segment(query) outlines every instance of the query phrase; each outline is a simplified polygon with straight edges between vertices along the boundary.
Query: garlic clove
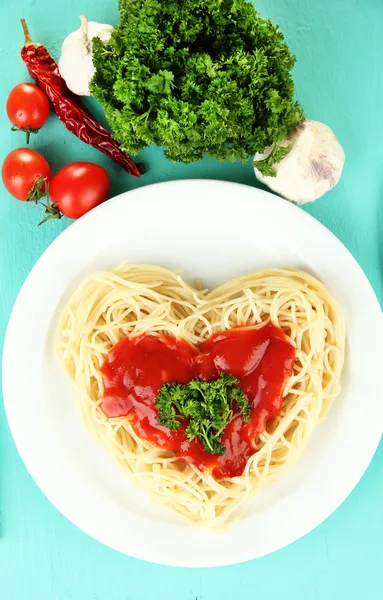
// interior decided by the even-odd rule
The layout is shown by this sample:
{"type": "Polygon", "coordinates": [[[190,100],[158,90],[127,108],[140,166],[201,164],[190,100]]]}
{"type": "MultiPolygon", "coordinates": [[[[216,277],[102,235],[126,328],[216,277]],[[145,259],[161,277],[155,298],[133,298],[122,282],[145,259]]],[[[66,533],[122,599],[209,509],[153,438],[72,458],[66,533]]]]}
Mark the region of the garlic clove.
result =
{"type": "Polygon", "coordinates": [[[80,16],[81,24],[80,28],[67,36],[62,45],[61,57],[58,64],[60,73],[70,90],[77,95],[90,95],[89,84],[94,75],[95,71],[92,59],[92,38],[99,37],[103,43],[107,43],[111,36],[113,29],[111,25],[88,21],[86,17],[80,16]]]}
{"type": "MultiPolygon", "coordinates": [[[[275,165],[276,177],[264,176],[255,165],[254,169],[257,179],[282,196],[287,199],[302,204],[314,201],[322,196],[337,184],[341,175],[345,159],[344,150],[329,127],[322,123],[306,119],[279,145],[286,147],[290,145],[291,149],[285,157],[275,165]]],[[[273,149],[273,145],[262,153],[255,154],[254,161],[262,160],[268,157],[273,149]]]]}

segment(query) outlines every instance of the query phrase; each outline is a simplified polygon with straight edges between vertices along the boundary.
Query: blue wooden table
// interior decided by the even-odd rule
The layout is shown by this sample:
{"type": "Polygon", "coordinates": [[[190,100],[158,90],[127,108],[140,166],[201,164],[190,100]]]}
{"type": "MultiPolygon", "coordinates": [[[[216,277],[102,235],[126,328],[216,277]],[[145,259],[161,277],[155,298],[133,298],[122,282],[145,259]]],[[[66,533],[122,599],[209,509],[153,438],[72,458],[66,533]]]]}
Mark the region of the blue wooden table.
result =
{"type": "MultiPolygon", "coordinates": [[[[268,557],[235,567],[207,570],[172,569],[144,563],[119,554],[90,539],[64,519],[48,502],[34,483],[21,462],[9,432],[3,410],[0,404],[0,599],[5,600],[225,600],[256,598],[294,600],[383,599],[382,568],[383,542],[383,448],[381,444],[365,476],[348,499],[324,524],[295,544],[268,557]]],[[[381,301],[383,297],[383,109],[383,1],[377,0],[257,0],[258,10],[281,25],[291,49],[299,58],[294,74],[297,94],[308,116],[326,123],[335,131],[345,149],[347,160],[342,180],[338,187],[314,205],[305,208],[338,236],[361,264],[381,301]]],[[[25,16],[35,40],[44,43],[57,58],[63,37],[78,26],[78,14],[86,14],[90,19],[113,24],[118,21],[117,0],[15,0],[7,4],[2,0],[0,10],[0,79],[1,161],[14,148],[25,144],[21,133],[12,133],[4,111],[8,91],[17,83],[29,79],[19,56],[22,39],[19,18],[25,16]]],[[[91,160],[107,167],[116,193],[153,182],[190,177],[225,179],[255,185],[252,168],[206,160],[189,166],[169,164],[159,149],[147,149],[140,158],[150,167],[148,172],[139,182],[125,174],[100,153],[86,146],[69,133],[55,117],[51,116],[46,126],[32,141],[32,147],[44,154],[55,170],[73,160],[91,160]]],[[[53,239],[70,223],[65,219],[36,228],[39,218],[36,207],[13,200],[0,185],[0,338],[4,337],[7,320],[18,291],[34,263],[53,239]]],[[[361,423],[361,432],[368,433],[368,423],[361,423]]],[[[96,114],[102,119],[101,109],[93,105],[96,114]]]]}

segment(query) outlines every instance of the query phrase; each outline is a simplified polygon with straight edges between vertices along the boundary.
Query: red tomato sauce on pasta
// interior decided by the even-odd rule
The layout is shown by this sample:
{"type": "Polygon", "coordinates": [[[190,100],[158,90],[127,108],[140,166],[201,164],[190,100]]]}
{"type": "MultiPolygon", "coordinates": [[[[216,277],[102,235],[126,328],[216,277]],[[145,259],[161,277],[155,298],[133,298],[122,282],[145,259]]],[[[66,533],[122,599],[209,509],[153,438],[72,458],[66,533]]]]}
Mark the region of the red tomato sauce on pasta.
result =
{"type": "Polygon", "coordinates": [[[254,440],[265,428],[268,421],[280,413],[282,406],[282,394],[287,380],[292,374],[295,356],[295,350],[281,329],[271,324],[267,324],[258,329],[237,328],[215,334],[196,348],[183,340],[168,336],[141,335],[133,338],[126,337],[114,346],[108,354],[101,369],[104,383],[104,395],[101,406],[107,417],[128,416],[137,435],[141,438],[176,455],[182,461],[194,465],[200,469],[210,469],[216,478],[232,477],[241,475],[249,458],[254,452],[254,440]],[[196,438],[189,442],[185,433],[186,422],[175,432],[157,423],[156,397],[162,384],[169,382],[186,383],[196,377],[209,381],[216,379],[221,372],[228,372],[237,378],[251,405],[251,420],[246,424],[240,416],[232,420],[224,431],[220,440],[225,447],[225,454],[219,456],[208,453],[200,440],[196,438]]]}

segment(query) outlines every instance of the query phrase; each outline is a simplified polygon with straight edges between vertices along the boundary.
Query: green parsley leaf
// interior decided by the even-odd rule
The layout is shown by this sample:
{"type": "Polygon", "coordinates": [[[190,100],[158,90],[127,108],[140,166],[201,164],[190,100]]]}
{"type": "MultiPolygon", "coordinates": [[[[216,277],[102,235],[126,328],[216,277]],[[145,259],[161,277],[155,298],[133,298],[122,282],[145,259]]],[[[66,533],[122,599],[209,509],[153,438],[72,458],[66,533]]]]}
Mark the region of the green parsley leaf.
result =
{"type": "Polygon", "coordinates": [[[279,28],[261,17],[252,3],[242,0],[119,0],[120,24],[113,31],[110,41],[106,45],[98,38],[93,39],[93,60],[96,70],[91,86],[92,93],[101,104],[115,137],[120,140],[124,149],[131,154],[136,154],[149,144],[165,147],[166,156],[171,160],[189,163],[207,156],[223,161],[248,161],[249,157],[282,140],[303,118],[302,110],[294,98],[294,85],[290,74],[296,59],[290,53],[279,28]]]}
{"type": "Polygon", "coordinates": [[[265,176],[276,177],[276,172],[275,165],[283,159],[289,153],[291,149],[291,145],[286,146],[280,146],[277,144],[275,144],[270,154],[265,159],[257,161],[253,161],[253,166],[257,168],[261,173],[261,174],[265,176]]]}
{"type": "Polygon", "coordinates": [[[156,404],[158,411],[158,423],[172,430],[178,430],[182,422],[187,421],[185,432],[189,441],[199,437],[208,453],[221,455],[225,454],[225,448],[220,441],[221,436],[228,424],[240,415],[245,422],[249,422],[251,417],[251,406],[243,390],[239,386],[239,380],[228,373],[221,373],[218,379],[210,382],[203,381],[197,378],[192,380],[187,384],[167,383],[161,386],[160,391],[156,399],[156,404]]]}

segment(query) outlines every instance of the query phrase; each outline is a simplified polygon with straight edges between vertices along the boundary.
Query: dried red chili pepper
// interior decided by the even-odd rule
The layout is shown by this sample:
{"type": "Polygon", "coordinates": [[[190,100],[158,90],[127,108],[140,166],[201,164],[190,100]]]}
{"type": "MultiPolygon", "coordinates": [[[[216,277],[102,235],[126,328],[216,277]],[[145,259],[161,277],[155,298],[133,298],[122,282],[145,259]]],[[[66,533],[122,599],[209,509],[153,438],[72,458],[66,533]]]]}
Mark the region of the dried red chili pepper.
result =
{"type": "Polygon", "coordinates": [[[24,46],[21,51],[21,56],[27,67],[30,75],[40,86],[49,98],[56,114],[66,127],[80,139],[101,151],[110,157],[130,174],[136,177],[140,177],[140,172],[144,172],[144,165],[137,166],[121,148],[119,142],[113,139],[110,133],[100,124],[96,121],[78,97],[70,91],[59,72],[58,66],[45,47],[32,41],[25,20],[21,20],[25,37],[24,46]]]}

